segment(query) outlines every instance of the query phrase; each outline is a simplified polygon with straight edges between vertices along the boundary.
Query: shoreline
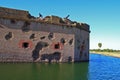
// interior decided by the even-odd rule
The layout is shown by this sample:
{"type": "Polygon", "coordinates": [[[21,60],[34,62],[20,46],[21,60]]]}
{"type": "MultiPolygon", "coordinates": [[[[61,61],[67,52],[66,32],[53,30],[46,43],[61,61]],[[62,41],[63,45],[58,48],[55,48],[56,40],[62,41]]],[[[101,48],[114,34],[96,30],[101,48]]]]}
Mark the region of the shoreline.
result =
{"type": "Polygon", "coordinates": [[[103,55],[108,56],[119,58],[120,58],[120,52],[107,52],[95,51],[90,51],[90,54],[99,54],[103,55]]]}

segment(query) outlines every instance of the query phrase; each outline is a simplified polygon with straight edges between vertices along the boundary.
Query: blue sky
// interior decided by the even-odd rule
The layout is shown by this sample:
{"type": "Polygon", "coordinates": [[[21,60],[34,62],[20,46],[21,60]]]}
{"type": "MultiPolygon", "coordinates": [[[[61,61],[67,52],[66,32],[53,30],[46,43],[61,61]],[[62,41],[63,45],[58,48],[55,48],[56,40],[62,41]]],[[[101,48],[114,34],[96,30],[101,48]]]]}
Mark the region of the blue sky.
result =
{"type": "Polygon", "coordinates": [[[88,23],[91,27],[90,28],[91,31],[90,36],[90,47],[91,49],[98,48],[98,45],[97,45],[100,41],[103,45],[102,48],[119,49],[120,49],[120,36],[119,38],[120,32],[120,0],[0,0],[0,6],[5,7],[20,9],[27,10],[33,15],[37,17],[40,12],[43,16],[50,15],[56,15],[62,17],[66,17],[69,13],[70,17],[69,18],[74,21],[75,19],[75,21],[88,23]]]}

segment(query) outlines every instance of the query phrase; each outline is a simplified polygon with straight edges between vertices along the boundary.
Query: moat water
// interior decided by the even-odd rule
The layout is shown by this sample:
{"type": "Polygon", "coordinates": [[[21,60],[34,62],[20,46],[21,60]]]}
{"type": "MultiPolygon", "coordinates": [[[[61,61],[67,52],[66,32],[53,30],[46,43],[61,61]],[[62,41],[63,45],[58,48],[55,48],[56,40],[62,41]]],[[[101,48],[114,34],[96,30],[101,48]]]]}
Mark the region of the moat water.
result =
{"type": "Polygon", "coordinates": [[[13,63],[1,63],[0,66],[0,80],[120,80],[120,58],[109,57],[101,55],[95,54],[90,54],[90,62],[71,63],[54,63],[50,64],[46,63],[13,63]]]}

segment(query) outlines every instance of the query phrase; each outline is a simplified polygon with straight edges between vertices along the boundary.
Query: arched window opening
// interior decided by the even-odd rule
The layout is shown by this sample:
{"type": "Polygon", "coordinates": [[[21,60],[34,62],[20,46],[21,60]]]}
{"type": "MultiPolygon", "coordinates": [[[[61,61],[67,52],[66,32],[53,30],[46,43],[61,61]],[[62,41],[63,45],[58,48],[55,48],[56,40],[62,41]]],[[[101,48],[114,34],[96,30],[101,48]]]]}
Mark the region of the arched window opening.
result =
{"type": "Polygon", "coordinates": [[[62,39],[60,40],[63,45],[65,44],[65,39],[64,38],[60,38],[62,39]]]}
{"type": "Polygon", "coordinates": [[[16,23],[16,20],[15,19],[11,19],[11,23],[14,24],[16,23]]]}
{"type": "Polygon", "coordinates": [[[28,48],[29,47],[29,43],[28,42],[24,42],[22,45],[23,48],[28,48]]]}
{"type": "Polygon", "coordinates": [[[58,43],[59,44],[55,44],[54,48],[56,49],[60,49],[60,44],[58,43]]]}
{"type": "Polygon", "coordinates": [[[54,34],[53,33],[49,33],[48,38],[50,41],[54,36],[54,34]]]}

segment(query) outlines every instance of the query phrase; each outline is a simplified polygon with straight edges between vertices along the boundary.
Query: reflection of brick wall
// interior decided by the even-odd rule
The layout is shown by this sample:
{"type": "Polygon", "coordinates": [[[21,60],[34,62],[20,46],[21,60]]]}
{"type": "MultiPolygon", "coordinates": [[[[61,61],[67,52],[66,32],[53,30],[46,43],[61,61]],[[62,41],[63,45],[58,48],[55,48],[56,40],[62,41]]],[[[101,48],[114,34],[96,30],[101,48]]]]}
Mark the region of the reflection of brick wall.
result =
{"type": "Polygon", "coordinates": [[[28,11],[19,10],[13,9],[8,8],[0,7],[0,17],[6,18],[10,18],[21,19],[27,19],[28,17],[27,18],[28,14],[28,11]]]}

